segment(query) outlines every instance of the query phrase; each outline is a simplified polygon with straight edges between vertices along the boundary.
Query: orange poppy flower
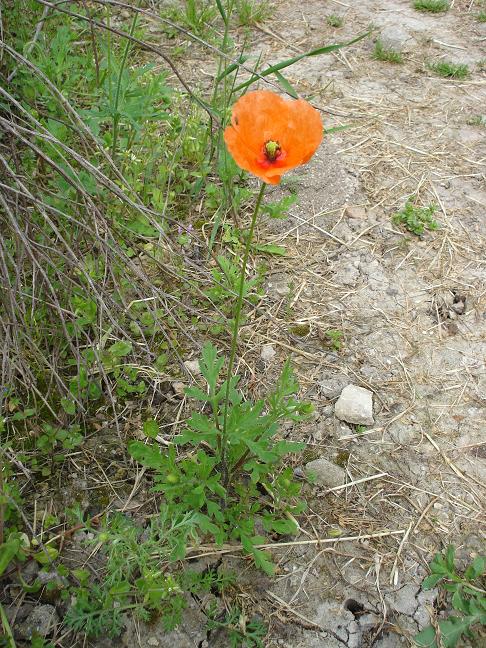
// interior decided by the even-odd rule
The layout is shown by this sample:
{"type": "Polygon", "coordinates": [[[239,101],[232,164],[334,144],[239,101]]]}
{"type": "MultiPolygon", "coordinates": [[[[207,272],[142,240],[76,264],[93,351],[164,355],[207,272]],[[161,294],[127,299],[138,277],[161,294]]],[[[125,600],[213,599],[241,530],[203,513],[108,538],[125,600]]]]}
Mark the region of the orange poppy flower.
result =
{"type": "Polygon", "coordinates": [[[303,99],[287,100],[270,91],[260,90],[245,94],[235,103],[232,113],[231,124],[225,129],[224,138],[229,151],[238,166],[257,176],[267,183],[278,184],[283,174],[300,165],[307,163],[320,145],[323,135],[323,128],[320,113],[303,99]]]}

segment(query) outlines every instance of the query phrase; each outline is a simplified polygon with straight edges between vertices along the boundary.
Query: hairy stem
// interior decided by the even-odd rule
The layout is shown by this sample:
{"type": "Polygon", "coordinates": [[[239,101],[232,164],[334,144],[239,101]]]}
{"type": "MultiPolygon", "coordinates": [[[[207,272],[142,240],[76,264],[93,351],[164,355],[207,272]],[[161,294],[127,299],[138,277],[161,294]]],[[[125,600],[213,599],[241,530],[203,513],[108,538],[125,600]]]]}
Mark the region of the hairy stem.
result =
{"type": "Polygon", "coordinates": [[[224,488],[228,485],[228,481],[229,473],[227,463],[227,455],[228,435],[227,428],[229,405],[230,387],[236,354],[244,291],[247,265],[255,226],[265,190],[266,184],[262,182],[253,213],[245,247],[242,264],[237,302],[234,317],[231,348],[228,367],[223,420],[223,426],[221,438],[221,462],[224,488]]]}

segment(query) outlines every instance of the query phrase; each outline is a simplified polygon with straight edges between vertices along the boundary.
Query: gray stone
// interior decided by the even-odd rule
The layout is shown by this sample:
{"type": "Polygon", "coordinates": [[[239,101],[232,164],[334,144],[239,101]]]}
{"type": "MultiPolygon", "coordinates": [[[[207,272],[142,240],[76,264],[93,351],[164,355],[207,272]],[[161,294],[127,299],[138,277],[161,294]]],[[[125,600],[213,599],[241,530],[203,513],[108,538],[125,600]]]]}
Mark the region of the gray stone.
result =
{"type": "Polygon", "coordinates": [[[267,344],[262,347],[260,355],[262,359],[265,363],[270,363],[274,359],[276,355],[276,351],[272,344],[267,344]]]}
{"type": "Polygon", "coordinates": [[[420,630],[429,625],[430,623],[430,615],[427,608],[431,609],[438,593],[438,589],[431,589],[433,590],[420,591],[417,596],[417,600],[418,606],[413,618],[416,622],[420,630]]]}
{"type": "Polygon", "coordinates": [[[403,646],[407,645],[405,637],[402,637],[397,634],[393,633],[388,633],[377,640],[374,644],[374,648],[400,648],[403,646]]]}
{"type": "Polygon", "coordinates": [[[330,631],[334,636],[339,638],[345,644],[347,648],[359,648],[361,643],[361,631],[352,613],[348,610],[342,607],[339,603],[331,601],[325,601],[318,606],[313,619],[324,631],[330,631]]]}
{"type": "Polygon", "coordinates": [[[335,406],[335,413],[336,417],[349,423],[360,425],[374,425],[373,412],[372,392],[362,387],[350,384],[343,389],[339,398],[335,406]]]}
{"type": "Polygon", "coordinates": [[[43,637],[48,636],[59,622],[59,618],[55,607],[49,604],[46,604],[35,607],[22,624],[21,624],[16,628],[19,635],[25,639],[31,639],[34,633],[34,632],[43,637]]]}
{"type": "Polygon", "coordinates": [[[400,52],[408,50],[414,44],[414,39],[404,30],[398,26],[388,26],[382,30],[379,38],[385,50],[391,50],[395,52],[400,52]]]}
{"type": "Polygon", "coordinates": [[[286,274],[282,273],[271,276],[267,284],[267,289],[269,296],[276,298],[281,298],[286,296],[290,294],[290,279],[286,274]]]}
{"type": "Polygon", "coordinates": [[[305,469],[307,473],[312,473],[315,475],[317,484],[330,488],[344,485],[346,482],[346,473],[342,468],[324,458],[319,458],[306,464],[305,469]]]}
{"type": "Polygon", "coordinates": [[[359,625],[363,631],[368,631],[373,628],[378,627],[380,624],[381,619],[376,614],[370,613],[359,616],[358,621],[359,625]]]}
{"type": "Polygon", "coordinates": [[[396,591],[385,594],[385,600],[387,601],[391,608],[400,613],[411,617],[416,612],[418,605],[417,596],[419,589],[415,584],[407,584],[396,591]]]}
{"type": "Polygon", "coordinates": [[[356,284],[360,275],[359,270],[353,265],[342,265],[337,273],[338,279],[340,284],[347,286],[351,286],[356,284]]]}
{"type": "Polygon", "coordinates": [[[326,399],[330,400],[338,397],[344,387],[348,384],[349,378],[344,374],[340,373],[334,374],[330,374],[326,372],[319,383],[320,392],[326,399]]]}

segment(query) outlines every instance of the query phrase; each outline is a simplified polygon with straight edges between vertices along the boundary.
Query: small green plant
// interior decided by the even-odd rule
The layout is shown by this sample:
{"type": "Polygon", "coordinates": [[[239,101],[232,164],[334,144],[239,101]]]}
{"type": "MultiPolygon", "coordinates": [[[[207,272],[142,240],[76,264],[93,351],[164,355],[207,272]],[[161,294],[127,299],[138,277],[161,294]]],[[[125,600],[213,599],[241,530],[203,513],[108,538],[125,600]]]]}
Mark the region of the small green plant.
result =
{"type": "MultiPolygon", "coordinates": [[[[422,584],[422,590],[428,590],[439,587],[452,596],[451,600],[452,606],[459,615],[451,615],[444,619],[439,619],[437,623],[426,628],[414,637],[414,641],[418,646],[426,648],[437,648],[441,645],[445,648],[455,648],[463,636],[475,641],[474,628],[486,625],[486,593],[485,587],[486,564],[486,556],[477,555],[462,575],[457,569],[455,563],[455,548],[451,544],[444,554],[437,553],[430,565],[431,574],[425,578],[422,584]]],[[[478,642],[471,644],[480,646],[478,642]]]]}
{"type": "MultiPolygon", "coordinates": [[[[240,268],[229,258],[219,255],[217,259],[218,266],[211,271],[215,284],[206,290],[206,294],[214,301],[218,303],[222,303],[226,302],[230,307],[238,290],[240,275],[240,268]]],[[[254,302],[258,301],[259,297],[256,291],[259,282],[258,278],[250,279],[245,279],[243,293],[244,298],[254,302]]]]}
{"type": "Polygon", "coordinates": [[[267,214],[271,218],[278,219],[282,219],[286,217],[289,209],[298,202],[298,197],[297,193],[291,193],[287,196],[285,196],[279,200],[275,202],[267,202],[263,204],[261,209],[263,213],[267,214]]]}
{"type": "Polygon", "coordinates": [[[486,22],[486,12],[485,10],[481,10],[476,16],[477,21],[481,23],[482,23],[486,22]]]}
{"type": "Polygon", "coordinates": [[[463,79],[467,78],[470,74],[469,67],[465,64],[459,64],[445,61],[441,61],[430,64],[430,68],[433,72],[442,77],[447,78],[459,79],[463,79]]]}
{"type": "Polygon", "coordinates": [[[382,41],[378,39],[375,44],[375,47],[373,53],[373,58],[377,60],[398,64],[403,63],[403,55],[399,52],[384,47],[382,41]]]}
{"type": "Polygon", "coordinates": [[[166,17],[181,25],[199,36],[203,36],[207,38],[208,34],[211,30],[211,24],[217,13],[217,10],[213,3],[206,0],[184,0],[183,5],[184,9],[181,11],[180,3],[175,3],[163,12],[166,17]]]}
{"type": "MultiPolygon", "coordinates": [[[[292,515],[302,511],[302,502],[292,502],[300,491],[300,485],[292,479],[292,470],[281,466],[283,455],[305,448],[303,444],[276,438],[280,422],[286,419],[297,421],[312,411],[312,406],[297,401],[293,396],[299,388],[289,365],[286,364],[274,390],[266,399],[255,402],[243,399],[243,395],[236,388],[240,376],[232,376],[221,383],[219,379],[224,363],[213,345],[209,343],[204,347],[200,364],[201,372],[207,384],[207,391],[197,387],[187,389],[187,395],[210,407],[210,413],[196,411],[187,422],[187,428],[174,439],[174,444],[165,451],[155,444],[147,445],[139,441],[130,442],[128,449],[133,458],[145,466],[156,470],[154,491],[163,493],[171,520],[191,514],[195,524],[192,539],[209,537],[218,544],[232,540],[240,541],[245,551],[253,556],[256,565],[269,573],[273,573],[273,566],[267,554],[256,546],[265,541],[255,530],[255,518],[260,517],[265,530],[270,533],[290,534],[296,531],[297,527],[292,515]],[[269,501],[262,497],[262,492],[268,493],[269,501]]],[[[185,547],[180,546],[180,558],[184,555],[185,547]]]]}
{"type": "Polygon", "coordinates": [[[225,629],[228,635],[229,643],[229,648],[264,648],[263,640],[267,634],[267,628],[259,618],[248,619],[238,606],[234,606],[226,613],[223,619],[216,617],[216,608],[209,610],[207,628],[209,630],[216,630],[225,629]]]}
{"type": "Polygon", "coordinates": [[[335,28],[340,28],[344,25],[344,21],[343,17],[335,14],[331,14],[326,17],[326,21],[329,26],[335,28]]]}
{"type": "Polygon", "coordinates": [[[475,115],[469,118],[468,118],[466,122],[468,125],[485,127],[486,125],[486,115],[475,115]]]}
{"type": "Polygon", "coordinates": [[[434,220],[433,216],[437,208],[434,204],[427,207],[418,207],[413,204],[412,199],[409,199],[402,210],[394,214],[392,218],[393,223],[401,225],[414,234],[418,236],[422,236],[425,230],[429,230],[433,231],[439,229],[439,224],[434,220]]]}
{"type": "Polygon", "coordinates": [[[267,0],[236,0],[236,10],[238,21],[241,26],[252,26],[263,22],[269,18],[273,12],[273,5],[267,0]]]}
{"type": "Polygon", "coordinates": [[[122,515],[118,514],[104,521],[102,529],[97,530],[86,525],[93,538],[87,543],[99,545],[106,561],[102,579],[97,582],[90,581],[90,571],[82,569],[75,570],[73,574],[80,586],[73,588],[74,602],[66,615],[66,623],[78,632],[83,632],[90,636],[118,636],[122,629],[124,613],[129,610],[140,619],[149,620],[153,613],[160,615],[165,628],[168,632],[179,624],[186,604],[184,593],[195,594],[215,590],[219,592],[234,579],[230,576],[214,569],[199,573],[177,570],[169,571],[169,566],[183,556],[185,546],[197,527],[197,514],[190,512],[181,516],[169,516],[168,508],[162,507],[158,516],[152,518],[149,526],[145,530],[122,515]]]}
{"type": "Polygon", "coordinates": [[[414,0],[414,8],[419,11],[426,12],[435,13],[446,12],[450,8],[450,4],[448,0],[414,0]]]}
{"type": "Polygon", "coordinates": [[[325,339],[327,339],[327,344],[335,351],[340,351],[342,347],[342,340],[343,334],[341,330],[335,329],[330,329],[325,332],[325,339]]]}

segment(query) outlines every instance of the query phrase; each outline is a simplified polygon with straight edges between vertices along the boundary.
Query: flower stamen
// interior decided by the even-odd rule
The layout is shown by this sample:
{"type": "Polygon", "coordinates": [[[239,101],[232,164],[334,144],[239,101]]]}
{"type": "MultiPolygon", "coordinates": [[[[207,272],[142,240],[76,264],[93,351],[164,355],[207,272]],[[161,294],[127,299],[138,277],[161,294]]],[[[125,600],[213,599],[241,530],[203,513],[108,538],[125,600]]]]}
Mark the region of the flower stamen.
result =
{"type": "Polygon", "coordinates": [[[279,156],[281,152],[280,144],[277,141],[269,140],[264,144],[264,153],[267,159],[272,162],[276,160],[279,156]]]}

